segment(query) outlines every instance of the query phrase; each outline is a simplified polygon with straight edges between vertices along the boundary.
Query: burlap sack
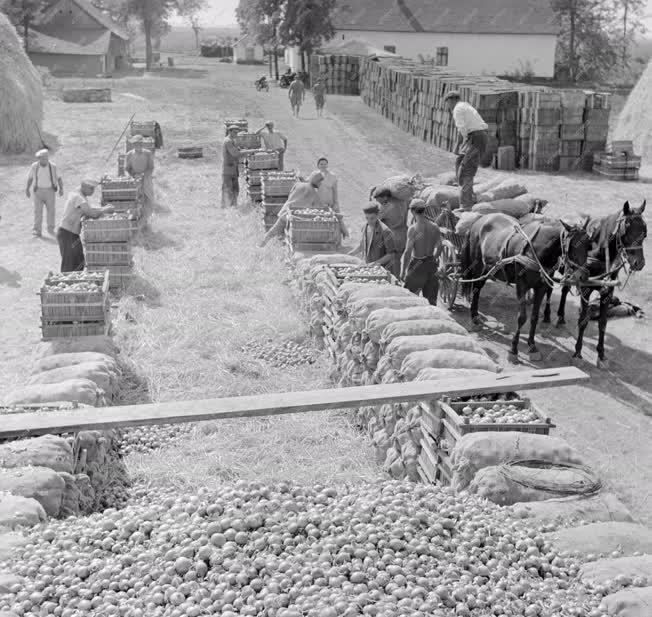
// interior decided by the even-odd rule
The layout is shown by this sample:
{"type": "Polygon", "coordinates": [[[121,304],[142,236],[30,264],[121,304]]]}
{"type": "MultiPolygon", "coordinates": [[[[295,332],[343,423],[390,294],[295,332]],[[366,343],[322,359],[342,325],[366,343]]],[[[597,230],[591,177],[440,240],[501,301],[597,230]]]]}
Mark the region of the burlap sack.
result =
{"type": "Polygon", "coordinates": [[[478,212],[463,212],[460,216],[455,228],[455,233],[462,236],[467,235],[470,231],[474,223],[484,215],[478,212]]]}
{"type": "Polygon", "coordinates": [[[0,491],[27,498],[32,498],[40,503],[48,516],[57,516],[60,512],[65,486],[65,482],[57,472],[43,467],[22,467],[11,469],[0,469],[0,491]]]}
{"type": "Polygon", "coordinates": [[[483,214],[494,213],[502,213],[518,219],[533,211],[534,207],[525,201],[516,199],[500,199],[495,201],[480,203],[473,207],[472,211],[483,214]]]}
{"type": "Polygon", "coordinates": [[[452,209],[459,207],[459,188],[446,185],[427,187],[422,193],[422,198],[428,207],[433,207],[440,208],[444,206],[448,206],[452,209]]]}
{"type": "Polygon", "coordinates": [[[33,466],[44,467],[59,472],[73,473],[73,453],[70,443],[62,437],[51,435],[46,435],[33,438],[14,441],[0,445],[0,465],[4,468],[12,468],[33,466]]]}
{"type": "Polygon", "coordinates": [[[9,405],[44,403],[63,402],[73,402],[94,406],[100,405],[103,401],[103,395],[94,382],[86,379],[75,379],[53,384],[42,384],[23,387],[12,391],[5,397],[4,404],[9,405]]]}
{"type": "Polygon", "coordinates": [[[644,587],[642,588],[628,588],[605,597],[602,602],[602,606],[610,617],[650,617],[652,614],[652,587],[644,587]]]}
{"type": "Polygon", "coordinates": [[[584,583],[596,585],[605,585],[618,578],[624,583],[631,585],[633,579],[640,578],[645,580],[646,585],[652,586],[652,554],[646,554],[638,556],[605,559],[584,563],[581,568],[580,573],[580,577],[584,583]]]}
{"type": "Polygon", "coordinates": [[[388,344],[398,337],[413,337],[448,333],[462,335],[467,335],[468,333],[464,327],[451,319],[421,319],[419,320],[409,320],[390,323],[383,330],[381,336],[381,349],[386,349],[388,344]]]}
{"type": "Polygon", "coordinates": [[[32,527],[46,520],[47,516],[45,511],[40,503],[34,499],[4,493],[0,495],[0,528],[14,529],[18,527],[32,527]]]}
{"type": "Polygon", "coordinates": [[[570,497],[527,503],[515,503],[512,508],[515,515],[521,518],[532,518],[539,522],[567,525],[571,524],[576,525],[582,522],[607,522],[611,521],[624,522],[634,522],[631,514],[615,495],[608,493],[599,493],[598,495],[587,497],[570,497]]]}
{"type": "Polygon", "coordinates": [[[107,367],[108,370],[116,374],[120,373],[119,366],[114,358],[105,354],[93,352],[80,352],[78,353],[66,353],[49,356],[37,360],[32,367],[31,372],[32,375],[51,370],[63,367],[89,363],[97,363],[107,367]]]}
{"type": "Polygon", "coordinates": [[[340,264],[363,265],[363,260],[358,257],[346,254],[339,254],[329,254],[315,255],[308,260],[311,267],[319,265],[340,264]]]}
{"type": "Polygon", "coordinates": [[[348,295],[347,306],[351,306],[357,302],[374,298],[404,298],[411,297],[413,294],[405,288],[397,285],[374,285],[364,284],[361,288],[354,290],[348,295]]]}
{"type": "Polygon", "coordinates": [[[349,305],[349,316],[355,328],[360,331],[364,331],[367,317],[375,311],[381,309],[392,309],[394,310],[417,307],[425,307],[429,306],[428,301],[424,298],[412,294],[408,296],[394,297],[381,297],[364,299],[353,303],[349,305]]]}
{"type": "Polygon", "coordinates": [[[443,310],[437,307],[428,305],[424,305],[401,309],[389,309],[391,308],[379,309],[370,313],[365,323],[364,332],[369,339],[380,344],[385,329],[391,324],[408,321],[413,322],[420,320],[437,320],[455,323],[449,315],[443,310]]]}
{"type": "Polygon", "coordinates": [[[467,434],[457,441],[451,453],[451,463],[454,469],[454,482],[457,489],[466,489],[480,469],[516,460],[540,460],[555,464],[583,464],[581,457],[565,440],[557,437],[509,431],[503,432],[488,431],[467,434]]]}
{"type": "Polygon", "coordinates": [[[436,349],[410,353],[403,361],[399,374],[402,381],[413,381],[421,370],[425,368],[462,368],[479,369],[498,373],[498,366],[485,354],[453,349],[436,349]]]}
{"type": "Polygon", "coordinates": [[[498,186],[481,193],[476,192],[478,202],[492,202],[503,199],[512,199],[517,197],[520,195],[527,193],[527,188],[523,185],[513,180],[503,180],[498,186]]]}
{"type": "Polygon", "coordinates": [[[616,552],[621,556],[631,556],[638,552],[646,554],[652,554],[652,529],[634,523],[612,522],[605,523],[593,523],[581,526],[561,529],[545,534],[546,538],[557,551],[566,551],[580,556],[595,555],[610,556],[616,552]]]}
{"type": "Polygon", "coordinates": [[[467,334],[458,334],[442,333],[444,334],[396,337],[385,349],[383,353],[389,357],[392,365],[395,370],[400,370],[404,359],[410,354],[415,352],[439,349],[453,349],[475,353],[486,356],[486,352],[467,334]]]}
{"type": "Polygon", "coordinates": [[[95,362],[89,362],[68,366],[64,366],[39,373],[31,376],[28,381],[28,385],[36,385],[55,384],[67,381],[76,380],[88,380],[96,384],[98,388],[107,394],[112,397],[115,393],[117,386],[117,375],[111,372],[109,368],[103,364],[95,362]]]}

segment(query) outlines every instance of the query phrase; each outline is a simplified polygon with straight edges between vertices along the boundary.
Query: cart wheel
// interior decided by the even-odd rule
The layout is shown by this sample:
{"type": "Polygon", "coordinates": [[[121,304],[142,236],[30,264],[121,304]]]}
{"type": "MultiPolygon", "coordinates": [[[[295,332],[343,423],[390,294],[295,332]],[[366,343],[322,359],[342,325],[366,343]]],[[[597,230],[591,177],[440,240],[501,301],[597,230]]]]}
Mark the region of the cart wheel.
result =
{"type": "Polygon", "coordinates": [[[440,260],[441,260],[439,296],[449,309],[453,309],[457,295],[458,290],[459,268],[458,256],[452,243],[444,241],[440,260]]]}

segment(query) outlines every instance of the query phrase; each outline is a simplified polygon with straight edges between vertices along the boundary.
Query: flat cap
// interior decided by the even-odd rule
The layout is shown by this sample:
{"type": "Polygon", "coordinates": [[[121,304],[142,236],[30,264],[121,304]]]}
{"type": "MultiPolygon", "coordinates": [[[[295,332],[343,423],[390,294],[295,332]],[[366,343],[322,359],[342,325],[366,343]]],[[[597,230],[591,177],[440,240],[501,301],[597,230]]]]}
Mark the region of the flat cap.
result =
{"type": "Polygon", "coordinates": [[[444,97],[444,101],[450,100],[453,99],[461,99],[461,95],[459,91],[451,91],[444,97]]]}
{"type": "Polygon", "coordinates": [[[270,120],[268,120],[265,122],[265,126],[269,127],[270,126],[274,126],[274,121],[270,120]]]}
{"type": "Polygon", "coordinates": [[[409,209],[414,210],[425,210],[426,208],[426,203],[424,200],[417,198],[413,199],[412,199],[409,205],[409,209]]]}
{"type": "Polygon", "coordinates": [[[49,155],[49,150],[45,148],[41,149],[42,150],[37,151],[35,155],[36,157],[47,156],[49,155]]]}
{"type": "Polygon", "coordinates": [[[365,214],[370,213],[379,213],[380,210],[378,205],[374,203],[371,203],[364,207],[363,206],[363,211],[365,214]]]}
{"type": "Polygon", "coordinates": [[[82,180],[81,185],[84,186],[91,188],[96,188],[98,185],[100,183],[93,179],[89,178],[86,178],[82,180]]]}

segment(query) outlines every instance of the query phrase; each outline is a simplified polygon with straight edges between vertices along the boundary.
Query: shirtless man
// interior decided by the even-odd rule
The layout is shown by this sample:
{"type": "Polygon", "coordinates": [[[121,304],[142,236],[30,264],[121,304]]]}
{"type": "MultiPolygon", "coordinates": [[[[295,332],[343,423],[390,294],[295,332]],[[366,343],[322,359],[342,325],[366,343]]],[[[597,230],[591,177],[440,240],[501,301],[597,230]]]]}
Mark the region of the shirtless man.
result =
{"type": "Polygon", "coordinates": [[[407,289],[416,294],[421,292],[431,305],[437,305],[439,282],[437,276],[438,262],[442,247],[442,239],[440,230],[436,224],[426,219],[425,215],[426,205],[422,199],[413,199],[410,203],[409,207],[414,216],[414,222],[409,228],[407,234],[407,241],[402,260],[401,278],[404,282],[407,289]]]}

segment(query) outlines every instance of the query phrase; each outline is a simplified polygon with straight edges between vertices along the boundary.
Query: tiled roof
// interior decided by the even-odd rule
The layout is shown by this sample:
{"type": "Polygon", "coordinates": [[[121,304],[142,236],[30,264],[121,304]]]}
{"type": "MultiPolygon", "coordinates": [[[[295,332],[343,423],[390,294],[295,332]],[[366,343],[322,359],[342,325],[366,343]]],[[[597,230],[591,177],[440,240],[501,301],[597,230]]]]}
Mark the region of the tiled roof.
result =
{"type": "Polygon", "coordinates": [[[551,5],[551,0],[340,0],[333,21],[337,30],[358,30],[392,32],[423,32],[489,34],[558,34],[558,27],[551,5]]]}
{"type": "Polygon", "coordinates": [[[108,54],[111,32],[107,30],[84,30],[80,29],[63,32],[30,30],[28,44],[29,52],[74,55],[103,55],[108,54]]]}
{"type": "MultiPolygon", "coordinates": [[[[100,10],[87,0],[71,0],[76,4],[99,24],[123,40],[129,40],[129,36],[111,17],[100,10]]],[[[50,19],[56,12],[59,2],[55,0],[50,6],[46,8],[35,22],[36,26],[46,26],[50,19]]]]}

